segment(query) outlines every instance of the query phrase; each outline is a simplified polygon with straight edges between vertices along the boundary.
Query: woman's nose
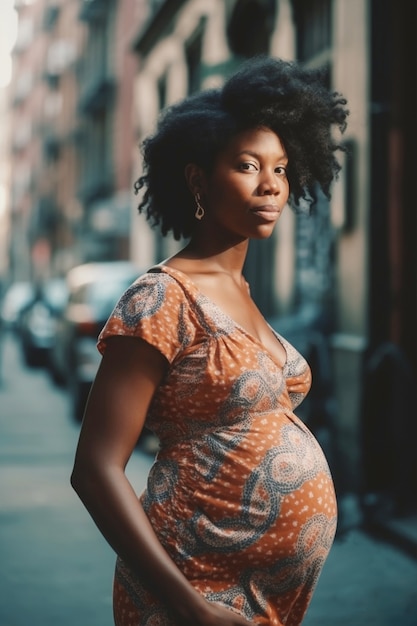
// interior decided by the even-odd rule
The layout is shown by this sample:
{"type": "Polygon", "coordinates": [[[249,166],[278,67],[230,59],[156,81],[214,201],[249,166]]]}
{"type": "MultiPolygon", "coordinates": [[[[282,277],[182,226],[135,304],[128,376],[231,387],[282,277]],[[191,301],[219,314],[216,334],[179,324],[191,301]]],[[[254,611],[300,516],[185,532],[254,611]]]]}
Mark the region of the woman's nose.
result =
{"type": "Polygon", "coordinates": [[[259,189],[261,195],[274,195],[279,192],[279,187],[278,183],[276,179],[276,175],[274,172],[273,174],[265,173],[262,178],[260,182],[259,189]]]}

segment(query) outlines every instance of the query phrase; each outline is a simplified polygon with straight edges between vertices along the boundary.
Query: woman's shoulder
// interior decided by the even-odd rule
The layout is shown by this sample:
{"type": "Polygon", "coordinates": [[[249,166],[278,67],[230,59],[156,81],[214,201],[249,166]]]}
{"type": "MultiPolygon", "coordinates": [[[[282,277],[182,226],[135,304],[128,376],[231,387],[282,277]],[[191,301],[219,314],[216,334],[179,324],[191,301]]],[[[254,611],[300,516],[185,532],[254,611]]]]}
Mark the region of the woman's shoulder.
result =
{"type": "Polygon", "coordinates": [[[99,336],[98,345],[100,352],[104,351],[108,337],[118,335],[140,337],[161,351],[170,363],[179,350],[184,348],[190,344],[195,334],[195,325],[194,316],[185,291],[177,281],[167,273],[158,271],[149,271],[137,278],[133,284],[123,293],[99,336]]]}
{"type": "Polygon", "coordinates": [[[162,268],[157,266],[151,268],[145,273],[138,277],[121,296],[115,308],[114,314],[133,312],[140,312],[140,316],[149,316],[155,313],[162,308],[177,308],[180,303],[184,303],[187,299],[186,290],[179,280],[176,279],[162,268]]]}
{"type": "MultiPolygon", "coordinates": [[[[153,284],[161,284],[175,293],[181,294],[186,298],[190,300],[194,300],[198,292],[198,286],[196,283],[196,272],[188,268],[183,268],[174,264],[161,264],[154,266],[148,270],[147,276],[153,276],[149,281],[153,284]]],[[[149,280],[141,276],[140,279],[149,280]]]]}
{"type": "Polygon", "coordinates": [[[185,287],[186,279],[185,275],[181,278],[181,273],[175,272],[164,266],[160,265],[155,265],[142,274],[127,288],[122,297],[134,297],[136,293],[144,297],[144,294],[153,292],[163,294],[169,291],[176,293],[179,295],[186,291],[185,287]]]}

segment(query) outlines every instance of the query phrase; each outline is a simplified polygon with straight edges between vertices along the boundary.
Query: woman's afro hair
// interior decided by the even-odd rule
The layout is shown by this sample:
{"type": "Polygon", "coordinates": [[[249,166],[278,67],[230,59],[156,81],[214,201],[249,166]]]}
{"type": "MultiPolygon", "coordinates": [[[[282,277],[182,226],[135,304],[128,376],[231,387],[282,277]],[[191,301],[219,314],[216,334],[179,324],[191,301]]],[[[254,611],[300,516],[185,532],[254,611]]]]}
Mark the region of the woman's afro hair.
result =
{"type": "Polygon", "coordinates": [[[135,184],[135,190],[146,189],[138,208],[153,225],[159,225],[163,236],[170,231],[176,239],[191,236],[195,225],[195,204],[185,179],[185,166],[193,162],[209,173],[219,153],[237,132],[249,128],[266,127],[274,131],[284,143],[289,161],[287,172],[290,186],[290,203],[296,207],[302,198],[315,201],[318,185],[328,198],[332,180],[337,176],[340,166],[335,156],[335,151],[344,147],[333,138],[332,128],[337,127],[342,134],[345,129],[348,112],[345,107],[347,101],[339,94],[331,91],[326,87],[322,71],[305,69],[300,64],[267,57],[255,57],[244,62],[233,76],[227,80],[222,88],[199,92],[168,108],[161,115],[155,133],[143,141],[143,174],[135,184]]]}

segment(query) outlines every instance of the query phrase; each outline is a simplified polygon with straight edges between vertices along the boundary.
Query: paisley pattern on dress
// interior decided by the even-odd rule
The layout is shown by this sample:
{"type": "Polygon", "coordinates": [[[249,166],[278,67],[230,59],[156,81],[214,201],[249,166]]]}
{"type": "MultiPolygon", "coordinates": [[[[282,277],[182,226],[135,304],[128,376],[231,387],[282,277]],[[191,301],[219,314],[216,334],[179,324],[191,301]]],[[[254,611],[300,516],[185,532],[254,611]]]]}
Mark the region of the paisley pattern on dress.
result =
{"type": "MultiPolygon", "coordinates": [[[[108,337],[117,334],[141,337],[161,352],[169,362],[169,371],[155,394],[145,424],[158,435],[162,446],[148,476],[147,488],[139,497],[161,543],[193,586],[211,602],[217,602],[259,625],[280,626],[297,626],[301,623],[334,537],[337,511],[333,484],[325,458],[314,436],[293,412],[311,387],[311,373],[306,361],[284,338],[276,334],[287,354],[285,365],[280,367],[259,341],[234,322],[183,273],[170,267],[161,266],[139,278],[120,299],[99,338],[98,347],[103,353],[108,337]]],[[[174,626],[166,608],[146,589],[146,575],[142,581],[118,558],[114,586],[114,612],[116,626],[174,626]]]]}

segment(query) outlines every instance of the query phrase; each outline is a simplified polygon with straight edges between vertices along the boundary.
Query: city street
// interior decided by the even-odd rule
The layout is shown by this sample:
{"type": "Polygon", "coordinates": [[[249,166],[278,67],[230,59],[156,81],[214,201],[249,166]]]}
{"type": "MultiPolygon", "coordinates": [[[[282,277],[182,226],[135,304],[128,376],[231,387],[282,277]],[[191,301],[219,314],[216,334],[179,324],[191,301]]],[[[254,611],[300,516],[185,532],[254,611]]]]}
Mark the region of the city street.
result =
{"type": "MultiPolygon", "coordinates": [[[[114,556],[70,487],[69,479],[79,426],[70,419],[64,390],[56,389],[44,370],[29,370],[24,367],[14,339],[7,337],[1,359],[0,412],[0,554],[0,626],[112,626],[111,593],[114,556]]],[[[379,542],[358,530],[353,530],[335,543],[318,585],[317,591],[303,626],[417,626],[417,562],[390,544],[379,542]]],[[[141,490],[152,458],[137,450],[129,465],[128,473],[135,487],[141,490]]]]}

